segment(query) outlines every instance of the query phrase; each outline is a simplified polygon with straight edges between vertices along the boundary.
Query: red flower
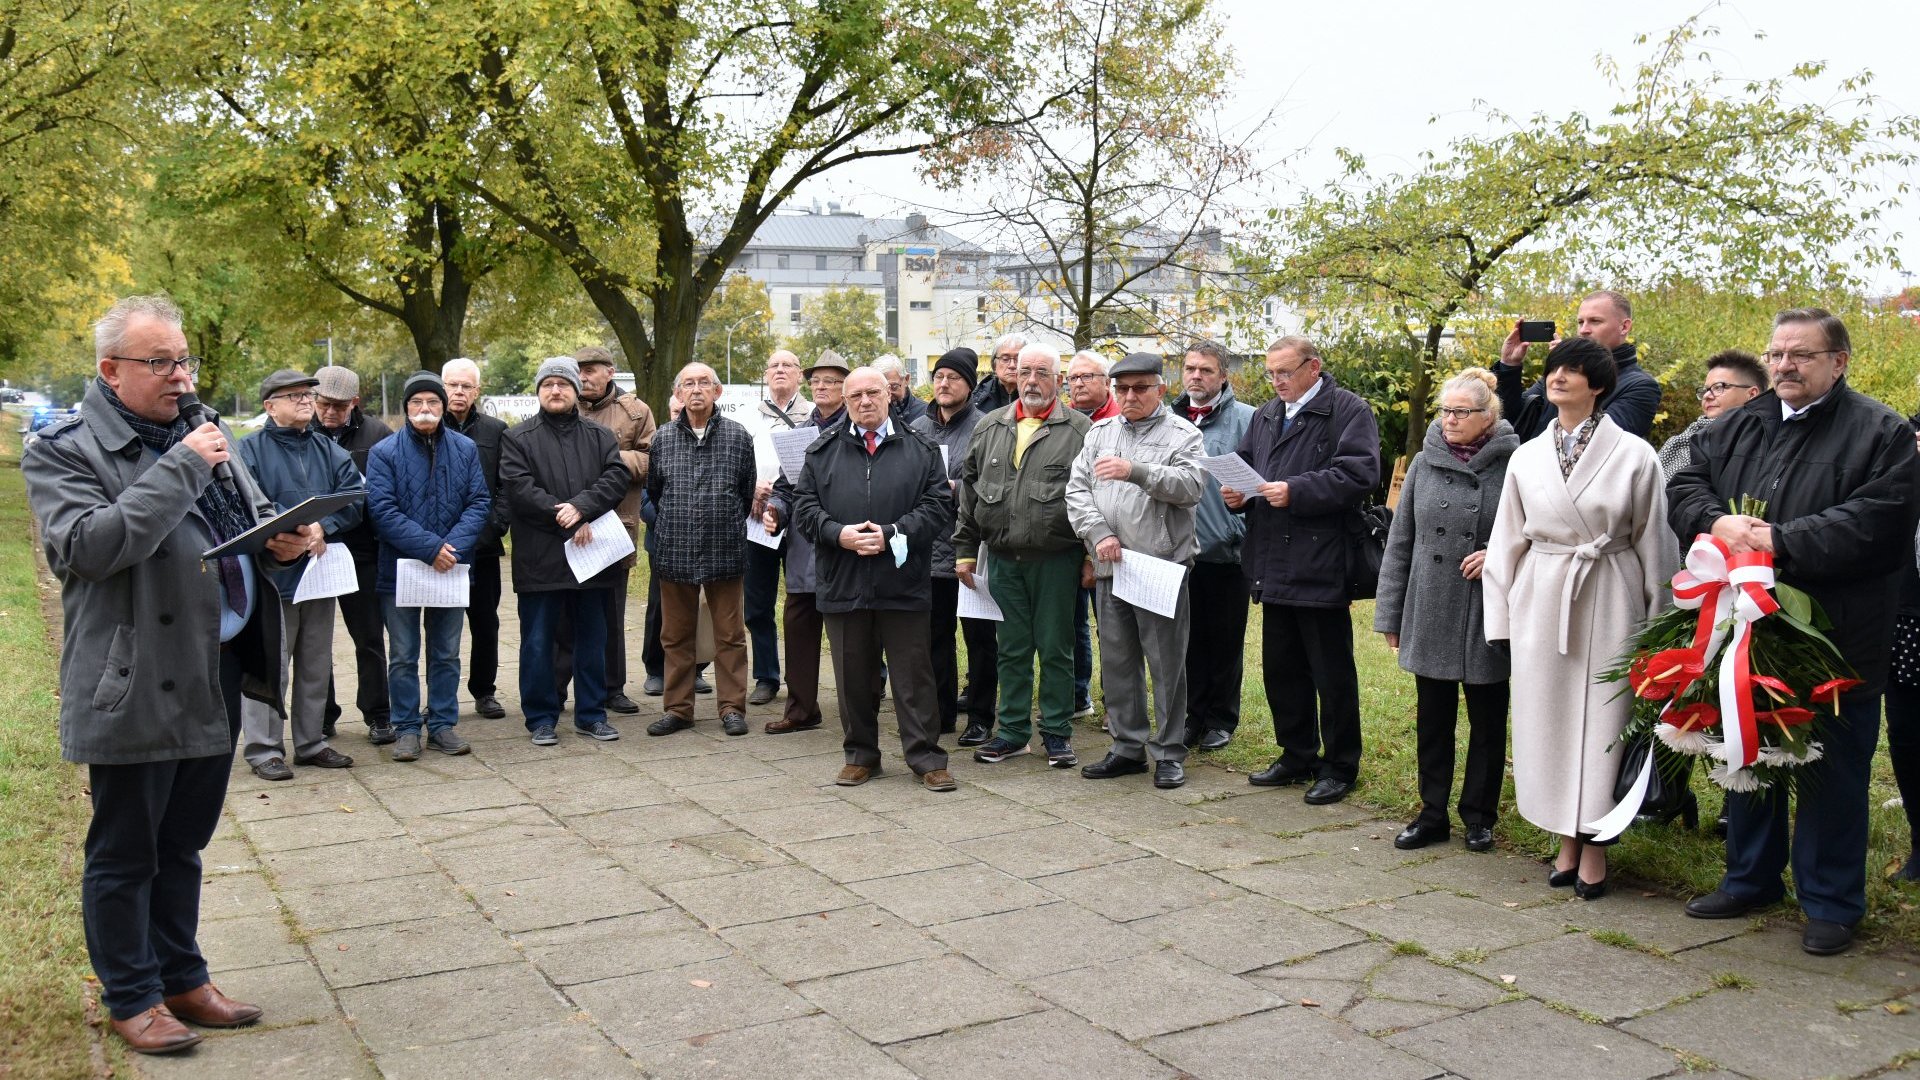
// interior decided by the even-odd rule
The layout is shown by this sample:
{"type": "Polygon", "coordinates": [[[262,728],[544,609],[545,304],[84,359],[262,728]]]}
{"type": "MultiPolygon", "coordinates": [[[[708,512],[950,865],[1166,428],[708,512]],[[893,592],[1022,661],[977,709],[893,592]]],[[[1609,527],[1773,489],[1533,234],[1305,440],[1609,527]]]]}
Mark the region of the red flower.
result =
{"type": "Polygon", "coordinates": [[[1810,709],[1796,707],[1757,712],[1755,718],[1757,722],[1772,723],[1782,728],[1808,723],[1815,719],[1815,715],[1810,709]]]}
{"type": "Polygon", "coordinates": [[[1840,695],[1864,684],[1861,679],[1837,678],[1821,684],[1813,689],[1809,695],[1810,699],[1817,703],[1836,704],[1840,695]]]}
{"type": "Polygon", "coordinates": [[[1704,730],[1715,726],[1719,723],[1720,715],[1716,706],[1702,702],[1680,708],[1667,710],[1661,717],[1662,721],[1678,728],[1683,731],[1704,730]]]}
{"type": "Polygon", "coordinates": [[[1770,695],[1777,701],[1783,701],[1792,695],[1792,689],[1785,681],[1772,676],[1755,673],[1750,676],[1751,682],[1769,691],[1770,695]]]}
{"type": "Polygon", "coordinates": [[[1640,697],[1650,700],[1662,700],[1685,692],[1687,688],[1705,673],[1704,659],[1692,649],[1669,649],[1634,660],[1630,667],[1630,679],[1640,697]]]}

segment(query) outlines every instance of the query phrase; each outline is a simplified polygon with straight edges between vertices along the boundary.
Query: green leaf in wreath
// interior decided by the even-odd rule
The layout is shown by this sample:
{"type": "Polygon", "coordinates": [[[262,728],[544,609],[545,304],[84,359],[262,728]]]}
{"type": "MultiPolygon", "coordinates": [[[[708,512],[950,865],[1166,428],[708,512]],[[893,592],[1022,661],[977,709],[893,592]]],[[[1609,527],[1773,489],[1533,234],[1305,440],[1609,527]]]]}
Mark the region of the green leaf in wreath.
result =
{"type": "Polygon", "coordinates": [[[1814,606],[1811,597],[1801,590],[1783,583],[1777,583],[1773,590],[1784,611],[1789,614],[1794,622],[1808,626],[1812,626],[1814,606]]]}

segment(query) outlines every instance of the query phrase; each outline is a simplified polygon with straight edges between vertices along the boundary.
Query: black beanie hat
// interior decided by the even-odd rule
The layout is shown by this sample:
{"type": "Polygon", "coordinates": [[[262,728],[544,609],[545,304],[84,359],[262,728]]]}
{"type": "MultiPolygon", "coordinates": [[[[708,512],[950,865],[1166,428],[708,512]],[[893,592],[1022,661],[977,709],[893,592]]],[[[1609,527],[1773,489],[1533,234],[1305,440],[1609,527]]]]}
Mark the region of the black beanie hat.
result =
{"type": "Polygon", "coordinates": [[[430,371],[420,370],[408,378],[403,386],[402,397],[403,410],[408,400],[417,393],[430,392],[439,397],[443,410],[449,405],[444,384],[440,376],[430,371]]]}
{"type": "Polygon", "coordinates": [[[970,390],[976,387],[978,378],[978,355],[973,349],[962,346],[949,350],[938,359],[934,366],[936,372],[944,368],[955,372],[963,378],[970,390]]]}

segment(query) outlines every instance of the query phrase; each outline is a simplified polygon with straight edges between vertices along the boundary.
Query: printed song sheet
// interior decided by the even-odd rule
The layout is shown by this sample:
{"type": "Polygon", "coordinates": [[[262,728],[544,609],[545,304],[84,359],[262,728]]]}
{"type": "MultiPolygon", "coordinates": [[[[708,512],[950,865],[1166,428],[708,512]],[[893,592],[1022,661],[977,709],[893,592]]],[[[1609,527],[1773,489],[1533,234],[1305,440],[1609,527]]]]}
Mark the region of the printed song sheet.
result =
{"type": "Polygon", "coordinates": [[[1183,565],[1124,549],[1121,560],[1114,565],[1113,588],[1115,597],[1167,618],[1175,618],[1187,568],[1183,565]]]}
{"type": "Polygon", "coordinates": [[[1265,481],[1237,452],[1223,455],[1202,457],[1201,464],[1219,483],[1222,487],[1229,488],[1246,496],[1252,496],[1265,481]]]}
{"type": "Polygon", "coordinates": [[[820,434],[819,430],[810,423],[788,429],[777,429],[772,432],[772,440],[780,462],[781,468],[790,483],[798,484],[805,460],[805,450],[820,434]]]}
{"type": "Polygon", "coordinates": [[[396,564],[396,607],[464,608],[469,606],[470,586],[469,564],[458,564],[444,573],[434,570],[430,564],[417,560],[397,559],[396,564]]]}
{"type": "Polygon", "coordinates": [[[962,584],[958,590],[956,617],[989,620],[999,622],[1004,620],[1004,615],[988,590],[987,567],[987,548],[983,546],[978,549],[978,556],[973,575],[975,587],[969,588],[962,584]]]}
{"type": "Polygon", "coordinates": [[[583,545],[570,540],[563,545],[569,565],[578,581],[585,582],[610,566],[634,553],[635,549],[632,539],[614,511],[609,511],[589,524],[591,540],[583,545]]]}
{"type": "Polygon", "coordinates": [[[358,592],[358,582],[352,554],[343,543],[328,543],[321,555],[309,560],[293,598],[295,604],[358,592]]]}
{"type": "Polygon", "coordinates": [[[779,549],[785,532],[778,536],[768,533],[761,517],[749,514],[746,520],[745,526],[746,538],[751,542],[772,549],[779,549]]]}

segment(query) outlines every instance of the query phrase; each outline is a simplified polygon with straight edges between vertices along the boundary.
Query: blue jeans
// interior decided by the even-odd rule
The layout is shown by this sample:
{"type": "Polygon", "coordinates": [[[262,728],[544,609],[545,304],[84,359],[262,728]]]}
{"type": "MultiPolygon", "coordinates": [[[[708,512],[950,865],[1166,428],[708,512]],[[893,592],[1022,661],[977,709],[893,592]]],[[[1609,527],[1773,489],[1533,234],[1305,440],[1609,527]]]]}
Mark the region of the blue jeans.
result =
{"type": "Polygon", "coordinates": [[[1727,870],[1719,887],[1731,897],[1759,903],[1773,902],[1783,894],[1782,872],[1791,861],[1799,904],[1808,917],[1853,926],[1864,916],[1866,862],[1869,828],[1868,789],[1872,758],[1878,740],[1881,696],[1841,700],[1839,720],[1828,722],[1823,739],[1824,759],[1805,767],[1793,798],[1797,804],[1790,836],[1788,796],[1777,789],[1749,794],[1728,793],[1726,802],[1729,824],[1726,846],[1727,870]]]}
{"type": "Polygon", "coordinates": [[[554,666],[555,629],[564,621],[572,625],[574,653],[572,677],[575,725],[586,730],[605,720],[606,680],[606,589],[569,589],[518,593],[521,634],[519,683],[526,726],[529,731],[557,725],[561,704],[554,666]]]}
{"type": "Polygon", "coordinates": [[[427,654],[427,729],[431,732],[452,728],[457,723],[460,670],[460,643],[467,610],[460,608],[399,608],[392,593],[382,593],[380,601],[388,638],[388,692],[391,721],[397,733],[418,732],[422,727],[419,673],[419,662],[424,622],[427,654]]]}
{"type": "Polygon", "coordinates": [[[1076,710],[1089,706],[1091,702],[1090,689],[1092,677],[1092,637],[1090,621],[1094,590],[1089,588],[1078,588],[1076,606],[1077,623],[1074,656],[1074,706],[1076,710]]]}

